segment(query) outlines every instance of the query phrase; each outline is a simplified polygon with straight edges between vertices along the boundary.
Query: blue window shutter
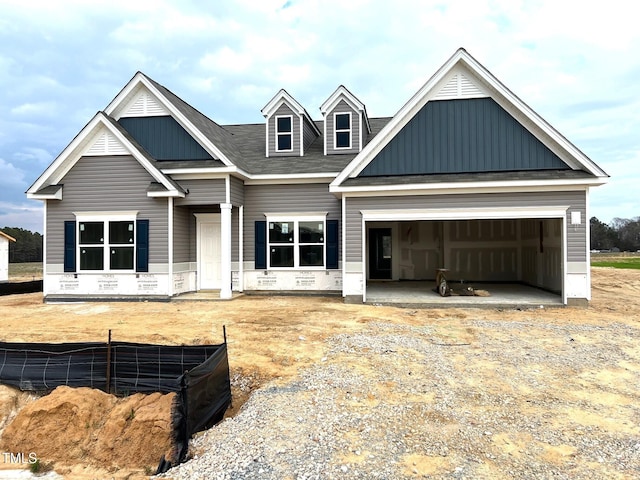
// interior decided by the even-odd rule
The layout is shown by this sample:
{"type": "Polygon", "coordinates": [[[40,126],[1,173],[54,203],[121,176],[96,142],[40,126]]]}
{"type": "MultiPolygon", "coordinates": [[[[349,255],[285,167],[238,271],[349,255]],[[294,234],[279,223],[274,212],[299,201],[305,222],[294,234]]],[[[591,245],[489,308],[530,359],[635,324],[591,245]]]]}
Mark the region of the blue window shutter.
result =
{"type": "Polygon", "coordinates": [[[338,220],[326,220],[326,247],[327,269],[338,269],[339,251],[339,243],[338,220]]]}
{"type": "Polygon", "coordinates": [[[267,232],[266,225],[266,221],[255,221],[255,269],[267,269],[267,247],[266,236],[267,232]]]}
{"type": "Polygon", "coordinates": [[[64,221],[64,272],[76,272],[76,221],[64,221]]]}
{"type": "Polygon", "coordinates": [[[136,272],[148,272],[149,254],[149,220],[136,220],[136,272]]]}

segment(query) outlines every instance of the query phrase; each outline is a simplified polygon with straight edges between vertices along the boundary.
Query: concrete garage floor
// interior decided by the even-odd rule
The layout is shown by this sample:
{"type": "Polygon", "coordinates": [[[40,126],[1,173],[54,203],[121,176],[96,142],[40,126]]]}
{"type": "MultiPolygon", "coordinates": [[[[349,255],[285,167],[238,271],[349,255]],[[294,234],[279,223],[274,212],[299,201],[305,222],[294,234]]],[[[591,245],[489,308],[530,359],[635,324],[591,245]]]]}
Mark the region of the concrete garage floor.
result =
{"type": "Polygon", "coordinates": [[[460,296],[454,295],[444,298],[434,291],[435,281],[411,281],[381,282],[368,281],[366,295],[366,304],[374,304],[412,307],[410,308],[448,307],[457,306],[465,308],[519,308],[562,307],[562,296],[533,287],[520,284],[470,283],[461,285],[455,282],[450,283],[452,288],[456,290],[470,286],[476,289],[487,291],[490,296],[460,296]]]}

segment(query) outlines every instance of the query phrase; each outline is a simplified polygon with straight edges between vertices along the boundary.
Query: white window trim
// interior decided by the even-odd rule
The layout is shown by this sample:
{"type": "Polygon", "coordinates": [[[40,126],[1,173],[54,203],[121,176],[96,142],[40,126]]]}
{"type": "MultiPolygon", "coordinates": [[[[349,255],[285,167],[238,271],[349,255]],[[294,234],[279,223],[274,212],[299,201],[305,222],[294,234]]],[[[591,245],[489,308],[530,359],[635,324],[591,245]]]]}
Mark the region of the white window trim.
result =
{"type": "Polygon", "coordinates": [[[291,270],[317,270],[322,271],[327,269],[326,264],[327,239],[326,236],[326,217],[328,212],[313,214],[279,214],[275,215],[265,214],[267,225],[266,239],[267,243],[267,269],[276,271],[291,270]],[[304,244],[300,244],[299,239],[299,222],[317,222],[323,224],[323,264],[320,266],[300,266],[300,245],[319,245],[319,243],[304,244]],[[275,222],[292,222],[294,225],[294,241],[291,243],[272,243],[276,246],[292,246],[294,253],[294,263],[293,267],[271,267],[271,244],[269,237],[270,224],[275,222]]]}
{"type": "Polygon", "coordinates": [[[293,144],[294,144],[293,140],[294,128],[293,115],[276,115],[275,118],[275,152],[293,152],[293,144]],[[280,132],[278,129],[278,118],[289,118],[291,123],[291,128],[290,132],[280,132]],[[280,135],[289,135],[291,138],[291,148],[287,149],[278,149],[278,140],[280,135]]]}
{"type": "Polygon", "coordinates": [[[136,271],[137,252],[136,229],[137,212],[93,212],[75,213],[76,219],[76,258],[77,272],[80,273],[108,274],[131,273],[136,271]],[[108,222],[118,222],[120,221],[129,221],[133,222],[133,244],[126,244],[133,247],[133,261],[131,269],[109,269],[110,249],[112,245],[108,241],[108,222]],[[103,247],[103,266],[106,267],[101,270],[83,270],[80,268],[81,262],[80,253],[82,246],[80,239],[80,223],[87,222],[103,222],[103,228],[104,240],[102,244],[83,245],[86,247],[103,247]]]}
{"type": "Polygon", "coordinates": [[[352,133],[353,129],[352,116],[352,112],[334,112],[334,149],[339,150],[345,150],[352,149],[352,133]],[[336,117],[339,115],[349,115],[349,129],[337,129],[337,121],[336,117]],[[346,147],[338,147],[337,142],[337,133],[343,133],[348,131],[349,135],[349,145],[346,147]]]}

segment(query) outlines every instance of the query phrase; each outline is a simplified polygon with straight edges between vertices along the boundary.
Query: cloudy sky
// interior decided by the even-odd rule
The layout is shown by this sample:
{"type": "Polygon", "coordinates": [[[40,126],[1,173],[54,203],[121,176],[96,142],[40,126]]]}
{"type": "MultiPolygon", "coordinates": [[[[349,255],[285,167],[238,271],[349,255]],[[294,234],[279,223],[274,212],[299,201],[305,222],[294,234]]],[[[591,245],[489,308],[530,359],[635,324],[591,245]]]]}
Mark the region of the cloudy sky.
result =
{"type": "Polygon", "coordinates": [[[286,88],[316,120],[320,118],[319,105],[342,83],[365,103],[370,116],[392,116],[459,47],[463,47],[524,101],[612,176],[608,185],[591,190],[591,214],[603,221],[640,216],[640,93],[640,32],[638,28],[635,1],[543,0],[406,1],[236,0],[201,2],[186,0],[60,0],[54,1],[0,0],[0,225],[42,231],[42,202],[26,200],[25,191],[99,109],[103,109],[139,69],[219,123],[262,122],[260,110],[280,88],[286,88]]]}

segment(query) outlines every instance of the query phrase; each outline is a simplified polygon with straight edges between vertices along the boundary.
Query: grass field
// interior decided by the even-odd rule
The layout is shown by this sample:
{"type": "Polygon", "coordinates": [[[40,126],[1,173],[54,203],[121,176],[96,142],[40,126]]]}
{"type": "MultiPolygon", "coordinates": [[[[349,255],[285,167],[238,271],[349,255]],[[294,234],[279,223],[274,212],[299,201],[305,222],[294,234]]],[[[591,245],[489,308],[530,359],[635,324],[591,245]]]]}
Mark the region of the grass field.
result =
{"type": "Polygon", "coordinates": [[[42,262],[32,262],[30,263],[9,263],[9,281],[26,281],[42,279],[42,262]]]}
{"type": "Polygon", "coordinates": [[[595,253],[591,255],[591,265],[597,267],[611,267],[623,269],[636,269],[640,270],[640,253],[621,252],[623,253],[595,253]]]}

